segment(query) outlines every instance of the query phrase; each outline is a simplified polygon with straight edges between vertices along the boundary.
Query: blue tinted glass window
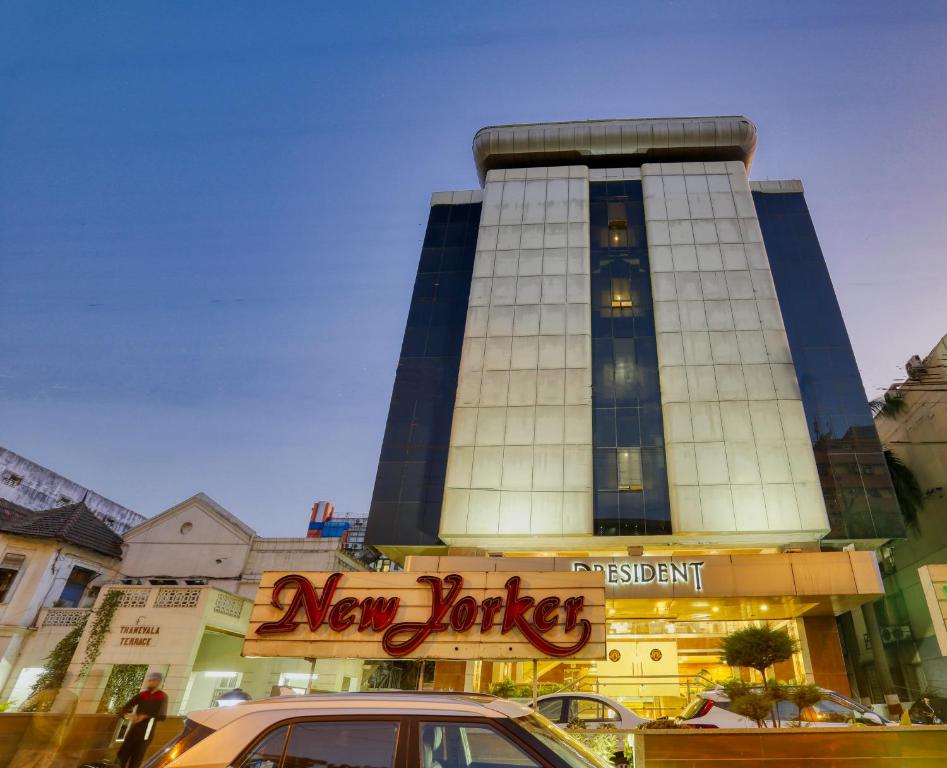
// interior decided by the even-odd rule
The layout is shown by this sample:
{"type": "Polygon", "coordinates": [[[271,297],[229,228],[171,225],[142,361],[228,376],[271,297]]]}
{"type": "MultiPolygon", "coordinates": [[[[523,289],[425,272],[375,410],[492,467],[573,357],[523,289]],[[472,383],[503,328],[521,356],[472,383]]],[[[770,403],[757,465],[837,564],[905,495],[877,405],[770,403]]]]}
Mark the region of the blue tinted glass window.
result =
{"type": "Polygon", "coordinates": [[[387,420],[365,538],[368,544],[403,546],[437,544],[451,424],[481,206],[477,204],[432,206],[422,249],[387,420]]]}
{"type": "Polygon", "coordinates": [[[596,535],[659,535],[671,532],[652,302],[641,185],[634,181],[590,183],[593,404],[594,464],[594,531],[596,535]]]}
{"type": "Polygon", "coordinates": [[[904,529],[864,390],[832,283],[803,195],[799,193],[778,194],[753,192],[754,199],[799,384],[831,527],[828,539],[885,539],[904,536],[904,529]],[[872,468],[865,474],[862,464],[872,468]]]}

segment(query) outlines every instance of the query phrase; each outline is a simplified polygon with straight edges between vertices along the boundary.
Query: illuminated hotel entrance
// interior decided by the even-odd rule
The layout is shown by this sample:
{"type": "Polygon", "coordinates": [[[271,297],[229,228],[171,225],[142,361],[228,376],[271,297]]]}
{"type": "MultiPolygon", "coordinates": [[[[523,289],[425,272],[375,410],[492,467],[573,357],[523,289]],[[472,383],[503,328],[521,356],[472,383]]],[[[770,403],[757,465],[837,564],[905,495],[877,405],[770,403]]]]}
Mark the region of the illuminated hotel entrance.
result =
{"type": "MultiPolygon", "coordinates": [[[[821,686],[845,693],[849,691],[835,621],[837,613],[874,598],[880,587],[877,565],[871,552],[845,552],[705,554],[691,550],[677,554],[623,557],[577,555],[553,557],[491,557],[413,556],[406,559],[406,571],[446,572],[464,567],[501,570],[600,571],[605,577],[606,655],[602,661],[542,660],[538,665],[540,691],[567,690],[602,693],[648,718],[677,714],[693,695],[708,686],[741,674],[751,681],[757,673],[729,668],[720,657],[720,639],[734,630],[763,623],[786,629],[799,646],[792,659],[776,666],[777,677],[784,681],[817,681],[821,686]]],[[[475,670],[455,662],[438,662],[431,687],[459,689],[465,679],[482,692],[510,681],[521,686],[532,682],[532,663],[483,659],[475,670]]]]}
{"type": "MultiPolygon", "coordinates": [[[[717,618],[696,620],[621,618],[618,608],[607,620],[608,660],[601,662],[583,662],[550,660],[539,664],[540,691],[563,690],[604,694],[646,718],[676,715],[699,690],[741,674],[749,680],[758,679],[757,674],[728,667],[721,657],[719,646],[721,638],[734,630],[763,623],[786,630],[797,642],[800,638],[797,620],[790,618],[751,620],[721,617],[733,615],[721,609],[717,618]]],[[[532,665],[527,663],[482,662],[481,690],[489,691],[492,685],[509,679],[524,686],[532,681],[532,665]]],[[[784,681],[807,679],[803,655],[800,649],[790,661],[777,665],[777,676],[784,681]]]]}

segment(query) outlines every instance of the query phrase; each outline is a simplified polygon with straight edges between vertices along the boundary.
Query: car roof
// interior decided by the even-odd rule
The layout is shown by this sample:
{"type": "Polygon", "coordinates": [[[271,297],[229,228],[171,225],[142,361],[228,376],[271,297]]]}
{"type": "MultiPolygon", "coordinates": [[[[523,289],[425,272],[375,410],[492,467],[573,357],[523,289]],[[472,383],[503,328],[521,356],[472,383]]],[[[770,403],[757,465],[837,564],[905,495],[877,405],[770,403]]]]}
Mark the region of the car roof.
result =
{"type": "MultiPolygon", "coordinates": [[[[705,689],[696,694],[699,696],[706,697],[713,695],[718,695],[727,698],[727,696],[723,686],[719,685],[705,689]]],[[[833,690],[820,687],[818,689],[824,694],[834,695],[847,700],[851,699],[833,690]]],[[[748,686],[752,688],[762,688],[761,684],[757,684],[748,686]]],[[[791,689],[798,686],[789,683],[786,687],[791,689]]]]}
{"type": "Polygon", "coordinates": [[[580,691],[562,691],[543,695],[538,697],[537,700],[542,700],[557,697],[575,697],[588,698],[610,703],[621,703],[616,700],[602,694],[580,691]]]}
{"type": "Polygon", "coordinates": [[[553,698],[559,698],[563,697],[572,698],[587,698],[607,704],[612,707],[621,709],[632,714],[636,714],[624,704],[616,699],[597,693],[578,691],[565,691],[537,697],[537,701],[547,700],[553,698]]]}
{"type": "Polygon", "coordinates": [[[234,706],[197,711],[189,714],[189,719],[216,730],[236,720],[250,715],[264,713],[276,715],[281,719],[319,715],[398,714],[503,718],[513,718],[532,714],[529,709],[518,703],[486,694],[443,691],[427,692],[387,691],[283,696],[245,702],[234,706]]]}

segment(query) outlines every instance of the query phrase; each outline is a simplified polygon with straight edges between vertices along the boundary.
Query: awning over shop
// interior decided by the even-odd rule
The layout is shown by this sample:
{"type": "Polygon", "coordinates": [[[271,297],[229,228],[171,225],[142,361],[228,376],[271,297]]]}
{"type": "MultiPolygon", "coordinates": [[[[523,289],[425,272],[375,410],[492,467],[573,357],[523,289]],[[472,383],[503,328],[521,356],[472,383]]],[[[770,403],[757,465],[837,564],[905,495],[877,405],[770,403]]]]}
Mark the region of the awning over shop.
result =
{"type": "Polygon", "coordinates": [[[618,557],[585,556],[529,558],[503,557],[416,556],[406,559],[405,570],[431,572],[469,569],[517,572],[528,562],[530,570],[562,572],[598,571],[604,573],[608,619],[624,618],[696,620],[789,618],[804,615],[836,615],[884,595],[883,583],[874,553],[864,551],[769,554],[731,554],[618,557]]]}

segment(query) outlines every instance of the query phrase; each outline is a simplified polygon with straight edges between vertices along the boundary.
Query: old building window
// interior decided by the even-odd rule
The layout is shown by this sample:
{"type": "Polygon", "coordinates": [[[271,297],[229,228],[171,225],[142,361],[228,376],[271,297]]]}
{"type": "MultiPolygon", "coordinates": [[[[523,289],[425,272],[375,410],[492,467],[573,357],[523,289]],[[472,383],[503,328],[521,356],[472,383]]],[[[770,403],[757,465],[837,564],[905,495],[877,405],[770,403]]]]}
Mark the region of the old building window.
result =
{"type": "Polygon", "coordinates": [[[76,566],[72,570],[58,601],[61,606],[77,607],[82,599],[91,580],[97,575],[94,571],[84,568],[76,566]]]}
{"type": "Polygon", "coordinates": [[[7,602],[12,595],[13,588],[18,575],[23,568],[25,561],[25,555],[11,554],[5,555],[0,563],[0,603],[7,602]]]}

